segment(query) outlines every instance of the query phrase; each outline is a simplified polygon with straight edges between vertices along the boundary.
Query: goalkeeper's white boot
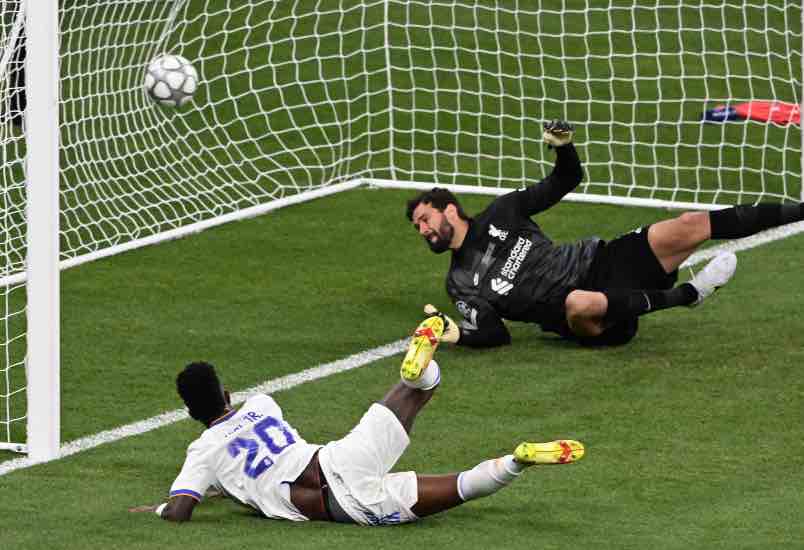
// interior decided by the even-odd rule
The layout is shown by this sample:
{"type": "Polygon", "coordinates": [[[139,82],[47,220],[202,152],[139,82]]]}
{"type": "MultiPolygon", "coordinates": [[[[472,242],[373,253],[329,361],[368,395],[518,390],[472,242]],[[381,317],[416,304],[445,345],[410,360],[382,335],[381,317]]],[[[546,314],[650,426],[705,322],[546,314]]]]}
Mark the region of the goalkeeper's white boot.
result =
{"type": "Polygon", "coordinates": [[[514,461],[524,465],[551,464],[564,464],[579,461],[585,454],[585,449],[582,443],[572,440],[557,440],[552,442],[542,443],[535,443],[523,442],[516,448],[513,454],[514,461]]]}
{"type": "Polygon", "coordinates": [[[408,350],[401,366],[400,373],[402,379],[407,382],[415,382],[421,378],[425,370],[429,366],[445,327],[444,320],[438,316],[432,316],[422,321],[414,332],[413,337],[409,345],[408,350]]]}
{"type": "Polygon", "coordinates": [[[689,307],[694,307],[698,305],[705,299],[727,283],[735,273],[737,262],[737,258],[735,254],[731,252],[724,252],[719,254],[714,258],[688,282],[698,291],[698,298],[689,307]]]}

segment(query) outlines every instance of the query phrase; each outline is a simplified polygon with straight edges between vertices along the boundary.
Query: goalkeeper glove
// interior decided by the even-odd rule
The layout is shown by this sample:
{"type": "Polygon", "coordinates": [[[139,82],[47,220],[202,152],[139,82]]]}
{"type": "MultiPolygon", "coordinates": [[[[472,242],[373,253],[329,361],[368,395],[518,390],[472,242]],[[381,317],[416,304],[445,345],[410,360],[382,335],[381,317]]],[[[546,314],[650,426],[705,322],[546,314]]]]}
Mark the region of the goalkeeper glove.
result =
{"type": "Polygon", "coordinates": [[[460,328],[451,318],[437,310],[433,305],[429,304],[424,306],[424,312],[427,317],[438,316],[444,321],[444,330],[439,340],[441,342],[445,342],[454,344],[457,343],[460,337],[460,328]]]}
{"type": "Polygon", "coordinates": [[[555,119],[543,124],[544,130],[543,138],[549,148],[557,147],[569,144],[572,140],[574,130],[574,126],[568,122],[561,120],[555,119]]]}

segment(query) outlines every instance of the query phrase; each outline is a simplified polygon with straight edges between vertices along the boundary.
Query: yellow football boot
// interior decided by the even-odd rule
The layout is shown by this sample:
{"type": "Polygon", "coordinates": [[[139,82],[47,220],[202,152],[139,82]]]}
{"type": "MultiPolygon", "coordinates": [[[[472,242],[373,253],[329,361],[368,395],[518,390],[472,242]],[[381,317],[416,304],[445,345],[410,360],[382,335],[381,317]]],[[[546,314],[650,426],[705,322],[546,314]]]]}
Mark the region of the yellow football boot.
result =
{"type": "Polygon", "coordinates": [[[445,327],[444,320],[438,316],[431,316],[422,321],[415,330],[406,355],[402,362],[400,373],[402,379],[409,381],[418,380],[431,361],[445,327]]]}
{"type": "Polygon", "coordinates": [[[516,448],[513,454],[514,460],[522,464],[564,464],[579,461],[585,454],[585,450],[583,444],[577,441],[571,440],[559,440],[545,443],[533,443],[523,442],[516,448]]]}

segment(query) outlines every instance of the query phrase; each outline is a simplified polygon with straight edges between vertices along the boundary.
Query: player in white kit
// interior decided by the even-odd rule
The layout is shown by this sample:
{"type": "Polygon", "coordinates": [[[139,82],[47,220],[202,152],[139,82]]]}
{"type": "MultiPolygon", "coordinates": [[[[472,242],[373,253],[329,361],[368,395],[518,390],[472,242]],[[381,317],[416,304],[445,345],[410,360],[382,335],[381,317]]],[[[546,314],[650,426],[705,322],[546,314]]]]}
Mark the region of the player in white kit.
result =
{"type": "Polygon", "coordinates": [[[235,411],[211,364],[191,363],[177,376],[177,389],[193,417],[207,428],[189,447],[183,467],[171,487],[168,502],[157,505],[132,508],[132,512],[154,511],[165,520],[187,521],[208,490],[217,491],[269,517],[296,521],[319,520],[378,526],[410,522],[495,492],[512,482],[525,468],[538,464],[564,464],[579,460],[585,453],[581,443],[571,440],[520,444],[513,454],[485,461],[465,472],[442,475],[419,475],[414,472],[389,473],[407,447],[414,418],[431,397],[440,381],[440,367],[431,358],[443,333],[458,329],[444,316],[437,313],[423,321],[416,330],[401,369],[402,381],[390,389],[383,399],[369,408],[355,428],[345,438],[323,445],[307,443],[283,417],[282,409],[269,395],[255,395],[235,411]]]}

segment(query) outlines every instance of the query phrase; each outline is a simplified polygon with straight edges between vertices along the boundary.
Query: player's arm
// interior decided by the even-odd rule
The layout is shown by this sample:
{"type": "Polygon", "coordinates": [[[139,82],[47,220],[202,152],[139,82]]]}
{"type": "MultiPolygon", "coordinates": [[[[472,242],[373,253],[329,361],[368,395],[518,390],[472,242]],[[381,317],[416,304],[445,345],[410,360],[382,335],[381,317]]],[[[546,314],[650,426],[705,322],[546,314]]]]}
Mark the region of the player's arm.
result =
{"type": "Polygon", "coordinates": [[[194,509],[199,501],[190,496],[184,495],[176,495],[169,500],[160,515],[161,518],[169,521],[182,522],[190,520],[194,509]]]}
{"type": "Polygon", "coordinates": [[[140,507],[129,510],[133,512],[144,511],[150,511],[154,512],[163,519],[176,522],[184,522],[190,520],[195,507],[202,499],[210,487],[215,487],[216,479],[214,473],[207,463],[203,445],[198,439],[188,447],[187,455],[181,470],[171,486],[168,502],[150,507],[140,507]]]}
{"type": "Polygon", "coordinates": [[[441,338],[442,341],[469,347],[495,347],[510,344],[510,334],[502,320],[490,305],[480,300],[475,299],[468,303],[463,300],[458,308],[464,317],[460,323],[456,323],[450,318],[437,310],[431,305],[425,306],[425,312],[429,315],[436,314],[445,319],[445,331],[441,338]]]}
{"type": "Polygon", "coordinates": [[[139,506],[129,509],[130,512],[138,513],[139,512],[151,512],[155,513],[161,518],[169,521],[182,522],[190,520],[194,509],[198,502],[195,498],[187,495],[177,495],[170,498],[169,502],[156,505],[149,505],[139,506]]]}
{"type": "Polygon", "coordinates": [[[564,121],[555,120],[544,124],[544,142],[556,150],[556,161],[553,171],[545,178],[539,182],[511,195],[515,196],[521,213],[530,216],[547,209],[559,202],[566,194],[574,190],[583,179],[583,172],[582,165],[572,141],[574,129],[572,125],[564,121]]]}

